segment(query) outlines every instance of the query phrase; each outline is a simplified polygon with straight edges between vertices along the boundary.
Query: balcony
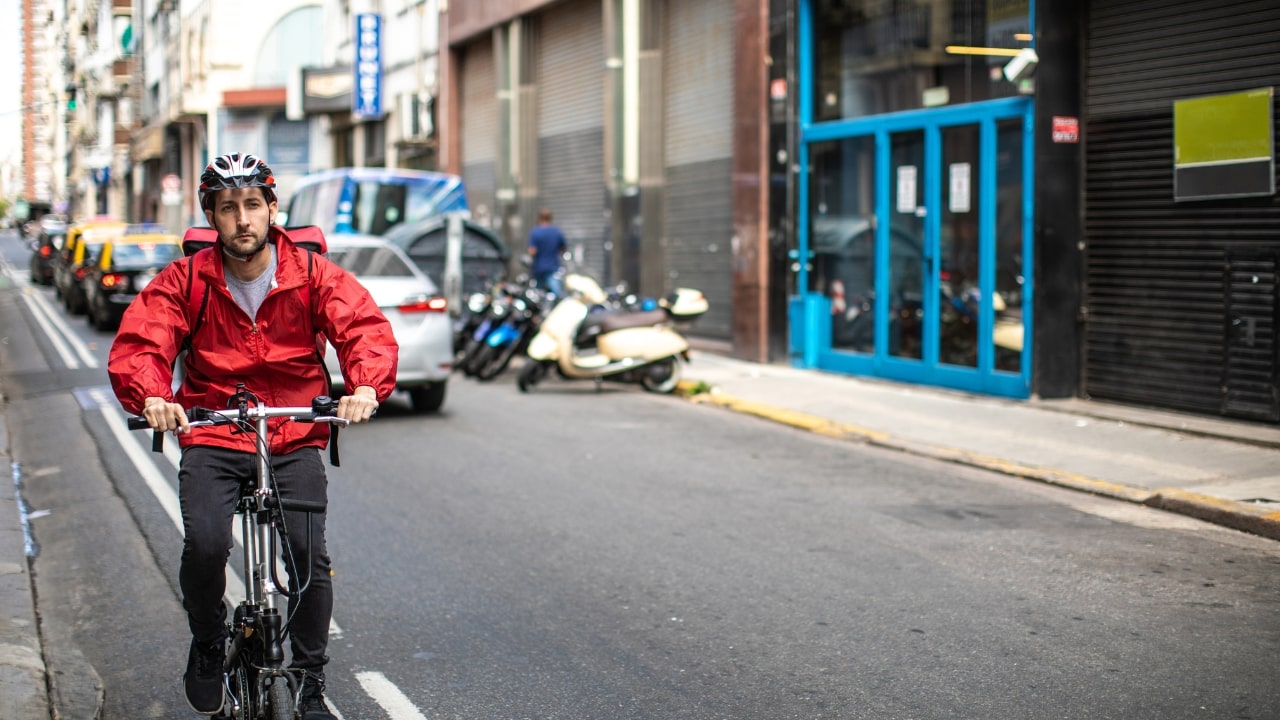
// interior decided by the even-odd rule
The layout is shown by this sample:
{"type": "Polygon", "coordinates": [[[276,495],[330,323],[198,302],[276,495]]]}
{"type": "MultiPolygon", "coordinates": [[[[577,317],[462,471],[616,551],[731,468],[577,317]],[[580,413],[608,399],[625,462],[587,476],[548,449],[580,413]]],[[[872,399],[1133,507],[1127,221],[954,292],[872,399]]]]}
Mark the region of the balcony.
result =
{"type": "Polygon", "coordinates": [[[112,9],[113,15],[119,16],[132,14],[133,4],[132,0],[112,0],[112,9]]]}

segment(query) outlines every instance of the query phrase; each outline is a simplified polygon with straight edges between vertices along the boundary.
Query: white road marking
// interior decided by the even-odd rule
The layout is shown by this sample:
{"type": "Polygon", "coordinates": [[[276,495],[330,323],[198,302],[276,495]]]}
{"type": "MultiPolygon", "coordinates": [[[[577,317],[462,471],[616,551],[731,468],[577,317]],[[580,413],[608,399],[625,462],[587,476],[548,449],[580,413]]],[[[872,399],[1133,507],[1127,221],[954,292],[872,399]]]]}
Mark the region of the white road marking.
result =
{"type": "MultiPolygon", "coordinates": [[[[28,299],[29,305],[33,302],[45,312],[49,320],[53,324],[72,347],[82,363],[88,368],[99,368],[99,362],[96,356],[71,328],[67,324],[60,312],[55,312],[53,308],[42,293],[28,290],[24,294],[24,299],[28,299]]],[[[50,335],[52,341],[54,336],[50,335]]],[[[46,333],[50,332],[46,328],[46,333]]]]}
{"type": "Polygon", "coordinates": [[[50,321],[46,303],[41,303],[42,297],[39,293],[27,290],[22,296],[36,322],[44,332],[65,364],[70,369],[77,369],[81,366],[67,345],[52,325],[50,321]]]}
{"type": "Polygon", "coordinates": [[[378,672],[367,671],[357,673],[356,678],[365,690],[389,716],[395,720],[426,720],[426,718],[401,691],[382,674],[378,672]]]}

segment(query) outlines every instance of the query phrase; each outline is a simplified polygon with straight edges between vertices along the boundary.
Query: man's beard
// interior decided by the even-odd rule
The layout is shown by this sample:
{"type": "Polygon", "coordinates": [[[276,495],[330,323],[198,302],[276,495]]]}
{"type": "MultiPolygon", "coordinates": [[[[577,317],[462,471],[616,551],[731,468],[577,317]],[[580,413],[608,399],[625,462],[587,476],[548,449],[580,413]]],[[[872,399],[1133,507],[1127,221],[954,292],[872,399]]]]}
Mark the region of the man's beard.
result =
{"type": "Polygon", "coordinates": [[[264,248],[267,243],[267,236],[264,234],[263,236],[253,248],[246,253],[242,253],[231,249],[227,244],[223,243],[223,252],[228,256],[243,262],[248,262],[259,252],[264,248]]]}

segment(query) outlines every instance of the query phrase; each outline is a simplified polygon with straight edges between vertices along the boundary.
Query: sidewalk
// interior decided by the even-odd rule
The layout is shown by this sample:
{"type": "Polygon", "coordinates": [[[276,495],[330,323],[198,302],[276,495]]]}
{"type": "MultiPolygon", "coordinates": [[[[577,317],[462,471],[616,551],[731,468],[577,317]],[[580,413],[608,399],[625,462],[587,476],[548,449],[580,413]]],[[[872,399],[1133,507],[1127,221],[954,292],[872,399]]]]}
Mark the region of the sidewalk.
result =
{"type": "Polygon", "coordinates": [[[742,361],[711,352],[695,350],[678,392],[693,402],[709,404],[828,436],[981,468],[1153,507],[1280,540],[1280,428],[1077,399],[1016,401],[893,382],[742,361]]]}
{"type": "Polygon", "coordinates": [[[0,453],[7,461],[13,480],[0,498],[0,717],[9,720],[48,720],[50,712],[47,694],[46,669],[37,627],[32,582],[26,552],[27,537],[22,523],[24,510],[20,505],[20,488],[17,483],[18,473],[13,469],[3,411],[3,400],[0,400],[0,453]]]}

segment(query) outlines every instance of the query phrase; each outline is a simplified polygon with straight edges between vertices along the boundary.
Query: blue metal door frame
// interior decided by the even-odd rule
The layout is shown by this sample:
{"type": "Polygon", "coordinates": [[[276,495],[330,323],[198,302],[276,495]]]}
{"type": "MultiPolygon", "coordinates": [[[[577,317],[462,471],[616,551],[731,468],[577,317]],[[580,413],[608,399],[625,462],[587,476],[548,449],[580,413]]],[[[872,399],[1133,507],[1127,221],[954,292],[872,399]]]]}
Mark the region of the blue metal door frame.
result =
{"type": "MultiPolygon", "coordinates": [[[[1034,103],[1028,96],[818,123],[812,123],[812,38],[812,0],[801,0],[799,31],[799,112],[800,120],[799,167],[806,169],[799,177],[798,196],[799,273],[798,284],[802,297],[791,317],[809,337],[801,338],[799,365],[1018,398],[1029,397],[1031,384],[1033,311],[1034,103]],[[927,212],[925,221],[926,271],[923,304],[925,318],[936,319],[939,312],[939,241],[942,217],[942,129],[960,125],[978,125],[980,133],[979,203],[979,291],[982,299],[978,325],[978,361],[976,369],[938,363],[938,325],[936,321],[925,323],[922,359],[891,357],[885,342],[877,342],[873,355],[831,349],[830,336],[819,329],[827,322],[824,297],[809,292],[809,269],[805,260],[810,258],[810,144],[859,137],[874,137],[876,153],[876,251],[875,286],[879,289],[889,287],[890,227],[891,135],[908,130],[925,132],[925,164],[922,175],[927,212]],[[995,370],[993,343],[996,241],[996,168],[997,122],[1008,119],[1022,119],[1022,338],[1020,372],[995,370]]],[[[877,339],[889,337],[889,293],[875,293],[875,331],[877,339]]]]}

